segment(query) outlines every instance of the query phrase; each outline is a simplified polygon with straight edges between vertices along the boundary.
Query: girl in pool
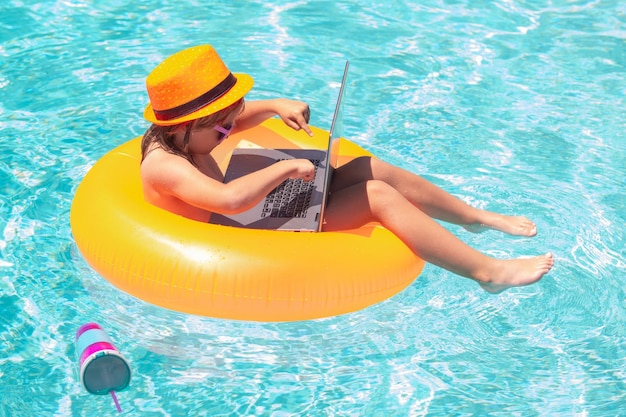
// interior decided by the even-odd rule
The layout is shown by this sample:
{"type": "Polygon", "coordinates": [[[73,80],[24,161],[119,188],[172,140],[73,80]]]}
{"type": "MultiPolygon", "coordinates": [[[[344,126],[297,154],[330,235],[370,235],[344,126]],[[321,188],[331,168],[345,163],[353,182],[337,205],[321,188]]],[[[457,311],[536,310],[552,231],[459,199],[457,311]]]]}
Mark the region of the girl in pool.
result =
{"type": "MultiPolygon", "coordinates": [[[[272,100],[244,101],[244,97],[253,85],[252,78],[245,74],[232,74],[211,46],[205,45],[183,50],[166,59],[151,72],[146,81],[150,102],[143,115],[152,124],[143,137],[141,172],[144,194],[147,202],[190,219],[207,222],[211,213],[238,213],[251,208],[287,178],[313,179],[314,167],[309,160],[286,160],[225,184],[222,173],[211,153],[231,133],[245,130],[277,115],[291,128],[312,134],[308,125],[310,113],[307,103],[280,98],[272,100]]],[[[504,215],[471,207],[421,177],[372,157],[360,157],[336,169],[323,224],[324,231],[356,228],[370,221],[378,222],[398,236],[414,253],[426,261],[476,281],[487,291],[498,292],[512,286],[528,285],[537,281],[552,268],[554,261],[550,253],[530,258],[501,260],[490,257],[468,246],[433,219],[437,219],[474,229],[478,227],[495,229],[512,235],[533,236],[537,233],[535,224],[525,217],[504,215]]]]}

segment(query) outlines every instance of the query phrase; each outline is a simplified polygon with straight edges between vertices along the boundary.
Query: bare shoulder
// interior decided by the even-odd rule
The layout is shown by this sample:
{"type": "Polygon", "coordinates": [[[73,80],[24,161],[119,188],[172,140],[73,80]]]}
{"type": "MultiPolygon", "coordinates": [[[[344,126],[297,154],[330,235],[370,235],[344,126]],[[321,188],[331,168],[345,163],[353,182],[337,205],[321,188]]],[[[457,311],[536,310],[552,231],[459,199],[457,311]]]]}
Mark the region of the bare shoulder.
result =
{"type": "Polygon", "coordinates": [[[159,186],[170,186],[177,181],[190,175],[190,173],[196,170],[190,162],[180,156],[168,152],[159,147],[156,147],[148,152],[141,164],[140,170],[143,183],[159,189],[159,186]]]}

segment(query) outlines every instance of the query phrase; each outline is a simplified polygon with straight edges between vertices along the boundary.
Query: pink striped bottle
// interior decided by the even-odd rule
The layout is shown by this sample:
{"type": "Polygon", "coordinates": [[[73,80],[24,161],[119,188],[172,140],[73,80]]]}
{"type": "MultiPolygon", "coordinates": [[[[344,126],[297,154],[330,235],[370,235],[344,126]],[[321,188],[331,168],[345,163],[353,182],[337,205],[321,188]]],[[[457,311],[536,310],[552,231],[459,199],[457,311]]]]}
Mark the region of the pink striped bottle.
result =
{"type": "Polygon", "coordinates": [[[131,376],[130,365],[113,344],[106,332],[96,323],[88,323],[81,326],[76,333],[75,347],[80,371],[80,382],[89,393],[102,395],[125,389],[129,385],[131,376]]]}

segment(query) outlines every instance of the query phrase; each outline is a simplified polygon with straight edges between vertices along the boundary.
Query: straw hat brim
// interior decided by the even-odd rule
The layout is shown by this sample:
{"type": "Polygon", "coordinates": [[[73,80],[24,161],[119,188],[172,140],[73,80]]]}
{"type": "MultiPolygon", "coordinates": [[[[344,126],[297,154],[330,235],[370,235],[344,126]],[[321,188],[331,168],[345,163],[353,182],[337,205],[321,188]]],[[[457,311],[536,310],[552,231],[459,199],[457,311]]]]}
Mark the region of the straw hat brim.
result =
{"type": "Polygon", "coordinates": [[[151,104],[148,104],[144,112],[144,118],[152,123],[163,126],[170,126],[186,122],[208,116],[221,110],[229,106],[245,96],[251,89],[254,83],[253,78],[247,74],[239,73],[233,73],[237,80],[233,87],[228,92],[209,104],[189,114],[178,118],[167,120],[158,120],[155,114],[151,104]]]}

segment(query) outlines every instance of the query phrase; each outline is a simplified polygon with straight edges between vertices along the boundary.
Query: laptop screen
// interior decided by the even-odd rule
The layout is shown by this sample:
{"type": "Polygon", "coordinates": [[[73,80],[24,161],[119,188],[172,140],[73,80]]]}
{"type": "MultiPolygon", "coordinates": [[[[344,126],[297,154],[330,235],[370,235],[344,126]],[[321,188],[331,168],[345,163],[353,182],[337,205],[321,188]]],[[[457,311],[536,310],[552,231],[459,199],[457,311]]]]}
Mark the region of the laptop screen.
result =
{"type": "MultiPolygon", "coordinates": [[[[324,181],[324,192],[322,196],[322,202],[320,212],[320,218],[323,219],[333,174],[334,169],[338,164],[340,139],[343,131],[343,97],[346,86],[349,65],[349,61],[346,61],[344,72],[332,122],[329,133],[329,142],[327,154],[327,158],[328,168],[326,169],[324,181]]],[[[323,221],[319,221],[318,231],[322,231],[323,221]]]]}
{"type": "Polygon", "coordinates": [[[329,146],[328,151],[329,155],[329,163],[331,167],[336,167],[338,163],[339,147],[339,139],[343,134],[343,96],[345,91],[349,66],[349,61],[346,61],[344,72],[333,118],[329,133],[329,146]]]}

